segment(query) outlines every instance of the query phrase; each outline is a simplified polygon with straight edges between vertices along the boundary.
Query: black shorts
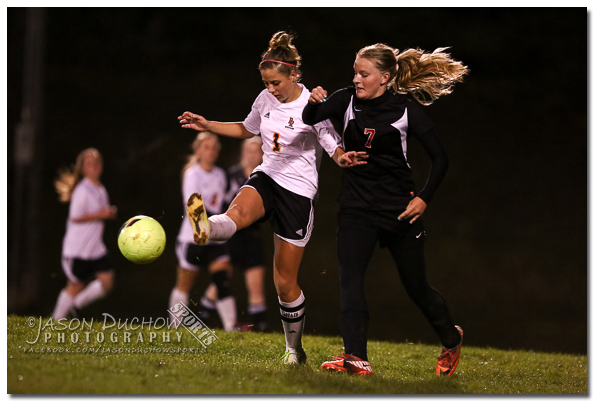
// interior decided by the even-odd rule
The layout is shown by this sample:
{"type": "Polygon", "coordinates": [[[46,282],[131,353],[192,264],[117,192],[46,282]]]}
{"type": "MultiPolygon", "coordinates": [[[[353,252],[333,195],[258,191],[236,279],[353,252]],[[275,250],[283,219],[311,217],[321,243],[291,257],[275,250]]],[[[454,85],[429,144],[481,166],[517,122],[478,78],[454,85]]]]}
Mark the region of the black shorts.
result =
{"type": "Polygon", "coordinates": [[[261,232],[258,224],[254,224],[249,227],[238,231],[228,240],[228,242],[230,249],[232,264],[236,267],[243,270],[258,266],[265,266],[265,260],[264,251],[261,238],[261,232]]]}
{"type": "Polygon", "coordinates": [[[176,253],[178,260],[178,265],[183,268],[192,271],[197,271],[200,269],[207,269],[214,262],[224,262],[230,260],[229,250],[229,246],[227,243],[211,244],[200,246],[194,243],[189,243],[176,241],[176,253]]]}
{"type": "Polygon", "coordinates": [[[352,208],[341,208],[338,215],[338,230],[349,227],[357,227],[361,225],[365,225],[369,228],[374,229],[377,233],[380,246],[382,248],[392,245],[398,248],[406,248],[415,247],[424,243],[426,237],[422,219],[418,218],[413,224],[409,224],[409,220],[403,221],[398,221],[398,216],[404,211],[374,211],[352,208]]]}
{"type": "Polygon", "coordinates": [[[262,198],[265,211],[265,215],[260,221],[268,220],[274,233],[283,240],[300,247],[305,247],[312,233],[314,218],[314,209],[313,200],[290,191],[282,187],[266,174],[260,171],[252,174],[243,187],[250,187],[256,190],[262,198]]]}
{"type": "Polygon", "coordinates": [[[65,257],[62,258],[62,263],[63,269],[66,275],[71,282],[78,283],[86,282],[94,278],[97,273],[110,271],[113,269],[113,265],[107,254],[106,255],[97,259],[84,259],[65,257]]]}

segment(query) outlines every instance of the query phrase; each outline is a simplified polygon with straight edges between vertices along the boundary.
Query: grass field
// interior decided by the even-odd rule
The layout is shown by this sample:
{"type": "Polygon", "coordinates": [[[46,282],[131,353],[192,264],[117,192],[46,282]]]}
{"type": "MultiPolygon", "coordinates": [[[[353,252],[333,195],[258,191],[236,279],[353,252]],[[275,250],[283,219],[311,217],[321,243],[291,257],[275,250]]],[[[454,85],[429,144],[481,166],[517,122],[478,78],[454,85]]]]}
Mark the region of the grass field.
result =
{"type": "MultiPolygon", "coordinates": [[[[93,322],[92,326],[70,330],[47,326],[39,332],[40,318],[9,316],[7,320],[7,393],[12,394],[400,394],[587,394],[587,356],[544,353],[463,346],[460,365],[452,377],[437,377],[434,372],[437,356],[440,351],[438,345],[412,344],[369,341],[369,354],[375,376],[365,378],[323,372],[318,368],[322,362],[342,350],[341,338],[305,335],[304,343],[309,363],[300,367],[285,367],[279,358],[284,350],[284,339],[281,333],[217,332],[219,338],[205,348],[182,327],[177,330],[131,327],[117,329],[117,324],[107,329],[103,320],[93,322]]],[[[42,327],[46,326],[48,318],[42,318],[42,327]]],[[[117,323],[107,320],[108,326],[117,323]]]]}

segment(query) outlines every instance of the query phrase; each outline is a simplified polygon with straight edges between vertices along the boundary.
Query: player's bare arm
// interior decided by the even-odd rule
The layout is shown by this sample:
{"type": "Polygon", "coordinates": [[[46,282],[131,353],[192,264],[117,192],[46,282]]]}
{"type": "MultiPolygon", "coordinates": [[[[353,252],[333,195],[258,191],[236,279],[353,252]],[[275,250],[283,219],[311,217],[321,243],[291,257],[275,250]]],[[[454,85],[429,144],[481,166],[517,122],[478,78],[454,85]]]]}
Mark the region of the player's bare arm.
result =
{"type": "Polygon", "coordinates": [[[99,212],[87,214],[76,218],[72,218],[71,221],[77,223],[99,220],[109,220],[117,218],[117,206],[109,206],[99,212]]]}
{"type": "Polygon", "coordinates": [[[245,139],[255,136],[247,130],[241,122],[223,122],[209,121],[203,116],[186,111],[182,115],[177,117],[182,128],[191,129],[198,131],[209,131],[215,134],[236,138],[245,139]]]}

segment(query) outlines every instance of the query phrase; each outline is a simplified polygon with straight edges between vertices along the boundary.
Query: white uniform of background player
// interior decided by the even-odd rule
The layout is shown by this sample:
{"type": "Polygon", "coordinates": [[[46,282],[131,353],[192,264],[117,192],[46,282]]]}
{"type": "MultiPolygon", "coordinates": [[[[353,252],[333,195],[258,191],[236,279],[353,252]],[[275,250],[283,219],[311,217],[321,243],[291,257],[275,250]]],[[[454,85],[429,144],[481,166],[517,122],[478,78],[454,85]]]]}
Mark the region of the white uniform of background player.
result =
{"type": "MultiPolygon", "coordinates": [[[[208,269],[211,275],[211,280],[217,287],[217,300],[212,301],[209,307],[217,309],[225,331],[232,331],[235,325],[237,316],[235,300],[231,293],[231,269],[229,249],[226,241],[212,241],[200,246],[194,243],[192,229],[185,212],[177,238],[176,247],[176,253],[178,261],[178,269],[176,286],[172,290],[169,303],[170,309],[177,303],[181,301],[188,306],[189,300],[189,291],[192,286],[200,268],[208,269]]],[[[214,165],[218,156],[220,145],[216,135],[209,133],[203,133],[198,135],[193,145],[194,153],[183,171],[182,182],[182,194],[183,200],[187,200],[192,193],[199,192],[203,195],[204,204],[208,214],[217,214],[222,212],[228,189],[227,175],[223,169],[214,165]]],[[[172,316],[175,322],[177,318],[172,316]]]]}
{"type": "Polygon", "coordinates": [[[114,278],[113,266],[108,256],[108,251],[103,241],[104,219],[115,219],[117,207],[110,205],[108,194],[100,179],[103,169],[103,158],[96,148],[88,148],[80,152],[72,170],[63,170],[59,172],[59,178],[54,182],[62,202],[70,202],[69,210],[62,250],[62,266],[67,279],[67,285],[59,294],[52,316],[55,320],[65,318],[69,315],[74,315],[94,301],[103,297],[112,289],[114,278]]]}

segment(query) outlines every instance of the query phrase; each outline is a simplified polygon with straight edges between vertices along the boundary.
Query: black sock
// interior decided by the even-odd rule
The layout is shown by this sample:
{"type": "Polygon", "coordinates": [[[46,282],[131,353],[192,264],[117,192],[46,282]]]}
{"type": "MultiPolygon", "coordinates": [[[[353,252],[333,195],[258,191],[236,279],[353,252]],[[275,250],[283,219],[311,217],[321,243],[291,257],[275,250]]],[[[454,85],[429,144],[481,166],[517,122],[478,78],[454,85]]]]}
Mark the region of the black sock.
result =
{"type": "Polygon", "coordinates": [[[227,270],[221,270],[212,274],[211,277],[212,282],[216,285],[217,289],[217,293],[218,301],[232,295],[231,288],[231,281],[228,274],[227,270]]]}

